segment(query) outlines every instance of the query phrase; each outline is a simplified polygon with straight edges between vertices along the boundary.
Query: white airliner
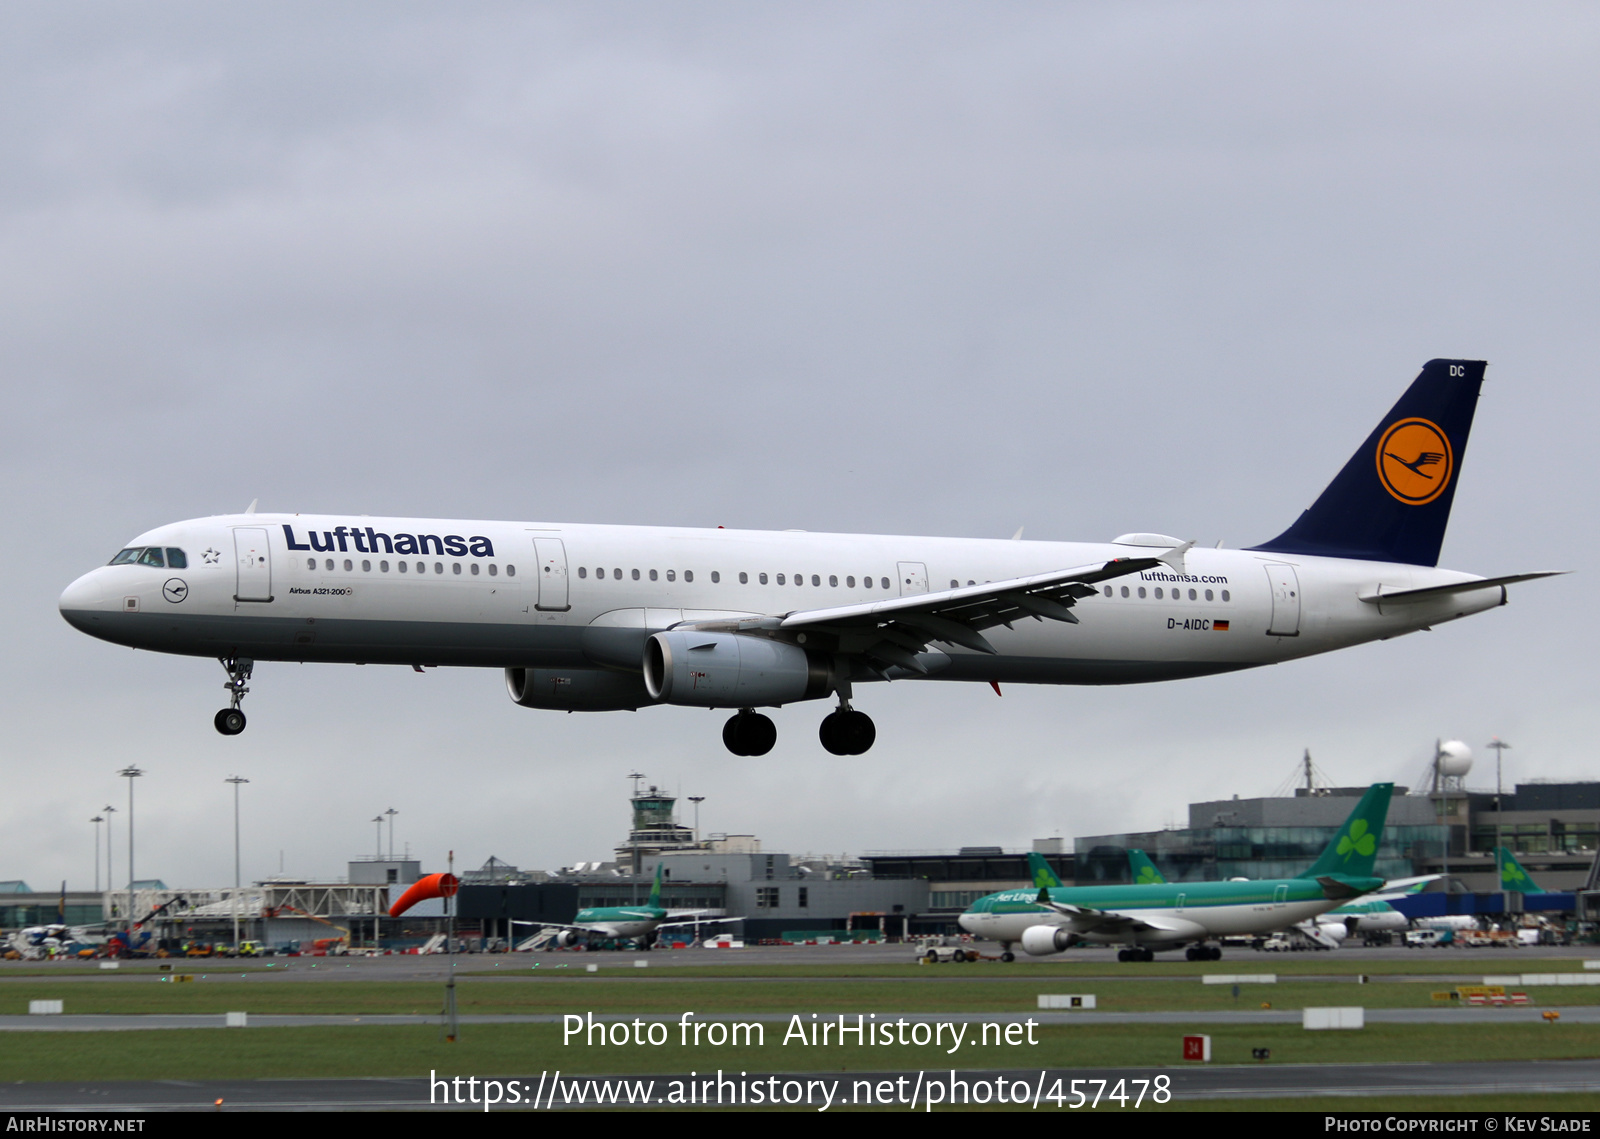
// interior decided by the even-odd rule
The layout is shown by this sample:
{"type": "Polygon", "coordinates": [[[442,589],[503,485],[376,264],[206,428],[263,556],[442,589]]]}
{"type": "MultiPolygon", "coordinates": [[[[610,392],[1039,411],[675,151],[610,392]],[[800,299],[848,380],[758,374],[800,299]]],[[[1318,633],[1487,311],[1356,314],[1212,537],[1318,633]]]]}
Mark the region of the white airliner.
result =
{"type": "Polygon", "coordinates": [[[1172,680],[1249,668],[1409,633],[1506,603],[1506,586],[1546,572],[1487,578],[1435,568],[1485,366],[1481,361],[1432,360],[1312,507],[1276,539],[1244,550],[1195,549],[1192,542],[1144,532],[1086,543],[253,513],[184,521],[151,529],[63,591],[59,609],[73,627],[113,643],[162,652],[216,657],[227,671],[231,705],[215,715],[217,731],[233,736],[246,726],[240,704],[258,660],[501,668],[513,701],[525,707],[572,711],[630,710],[657,704],[734,709],[722,737],[736,755],[765,755],[777,739],[774,724],[755,709],[833,697],[838,707],[821,721],[821,743],[834,755],[862,754],[876,738],[871,718],[851,706],[857,684],[905,678],[999,683],[1110,684],[1172,680]]]}

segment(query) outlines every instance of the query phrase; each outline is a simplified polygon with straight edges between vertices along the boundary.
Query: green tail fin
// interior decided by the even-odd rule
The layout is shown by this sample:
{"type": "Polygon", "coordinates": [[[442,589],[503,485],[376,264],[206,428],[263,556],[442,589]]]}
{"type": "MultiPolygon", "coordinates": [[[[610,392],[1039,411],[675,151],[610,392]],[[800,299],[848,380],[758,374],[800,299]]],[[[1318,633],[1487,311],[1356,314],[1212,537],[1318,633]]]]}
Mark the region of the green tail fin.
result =
{"type": "Polygon", "coordinates": [[[1356,877],[1371,877],[1377,851],[1386,821],[1388,809],[1394,785],[1390,783],[1379,783],[1371,786],[1313,866],[1296,877],[1315,879],[1332,873],[1356,877]]]}
{"type": "Polygon", "coordinates": [[[660,908],[660,896],[663,868],[663,864],[658,862],[653,884],[648,900],[648,905],[653,908],[660,908]]]}
{"type": "Polygon", "coordinates": [[[1496,859],[1499,869],[1500,889],[1505,892],[1514,892],[1527,894],[1544,892],[1531,878],[1509,848],[1496,847],[1496,859]]]}
{"type": "Polygon", "coordinates": [[[1028,856],[1028,864],[1032,879],[1032,886],[1043,888],[1055,888],[1064,885],[1043,856],[1036,852],[1030,852],[1028,856]]]}
{"type": "Polygon", "coordinates": [[[1134,884],[1163,884],[1167,881],[1143,850],[1135,849],[1129,849],[1128,856],[1134,884]]]}

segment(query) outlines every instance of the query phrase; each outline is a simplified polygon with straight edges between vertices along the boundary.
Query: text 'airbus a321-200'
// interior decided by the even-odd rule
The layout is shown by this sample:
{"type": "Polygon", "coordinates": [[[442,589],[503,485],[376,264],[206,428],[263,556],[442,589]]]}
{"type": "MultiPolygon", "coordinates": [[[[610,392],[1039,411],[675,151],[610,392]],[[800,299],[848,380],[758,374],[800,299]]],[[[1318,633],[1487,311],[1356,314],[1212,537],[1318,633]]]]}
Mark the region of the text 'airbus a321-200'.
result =
{"type": "Polygon", "coordinates": [[[874,722],[853,706],[858,684],[899,679],[1055,684],[1114,684],[1173,680],[1255,667],[1409,633],[1505,604],[1508,584],[1547,575],[1544,571],[1489,578],[1436,568],[1485,368],[1482,361],[1433,360],[1313,504],[1278,537],[1248,549],[1195,549],[1192,542],[1145,532],[1089,543],[252,513],[179,522],[151,529],[64,590],[59,607],[67,622],[92,636],[139,649],[219,658],[227,673],[231,705],[216,714],[216,729],[231,736],[246,725],[240,705],[258,660],[503,668],[511,699],[523,707],[571,711],[633,710],[657,704],[732,709],[722,737],[735,755],[765,755],[776,742],[774,723],[757,709],[832,697],[838,706],[821,721],[820,742],[835,755],[863,754],[875,742],[874,722]]]}

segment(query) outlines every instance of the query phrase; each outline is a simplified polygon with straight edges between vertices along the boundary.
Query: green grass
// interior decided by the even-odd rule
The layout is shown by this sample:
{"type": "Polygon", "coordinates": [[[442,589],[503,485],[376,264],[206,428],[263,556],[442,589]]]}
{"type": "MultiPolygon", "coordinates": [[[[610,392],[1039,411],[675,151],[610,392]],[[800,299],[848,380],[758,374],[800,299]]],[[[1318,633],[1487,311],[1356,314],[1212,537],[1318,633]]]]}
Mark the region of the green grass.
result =
{"type": "MultiPolygon", "coordinates": [[[[934,1046],[814,1047],[783,1043],[784,1025],[766,1024],[764,1047],[681,1046],[674,1033],[665,1047],[564,1044],[560,1025],[465,1025],[459,1042],[446,1044],[433,1026],[152,1030],[127,1033],[35,1032],[5,1035],[3,1067],[7,1081],[47,1081],[322,1077],[527,1076],[558,1069],[569,1074],[706,1072],[721,1069],[757,1072],[830,1072],[931,1069],[1141,1067],[1180,1068],[1182,1025],[1101,1025],[1089,1033],[1074,1025],[1038,1027],[1035,1046],[965,1046],[954,1055],[934,1046]]],[[[1189,1027],[1211,1035],[1215,1064],[1251,1064],[1251,1048],[1270,1047],[1274,1063],[1403,1063],[1424,1057],[1433,1062],[1480,1060],[1486,1055],[1482,1034],[1411,1025],[1373,1025],[1359,1032],[1306,1032],[1295,1025],[1229,1026],[1189,1027]]],[[[1600,1057],[1600,1026],[1525,1024],[1494,1028],[1493,1053],[1498,1061],[1600,1057]]]]}
{"type": "MultiPolygon", "coordinates": [[[[1039,993],[1094,992],[1100,1012],[1254,1010],[1266,1002],[1281,1010],[1330,1005],[1393,1008],[1433,1007],[1432,993],[1453,988],[1447,982],[1357,984],[1352,981],[1285,981],[1272,985],[1241,985],[1236,999],[1230,986],[1155,980],[1106,981],[1089,978],[1034,977],[1026,979],[955,978],[933,986],[888,979],[806,981],[799,985],[733,978],[711,982],[660,975],[647,979],[587,973],[498,980],[459,979],[458,1010],[474,1014],[543,1014],[589,1011],[613,1013],[748,1012],[1023,1012],[1036,1010],[1039,993]]],[[[442,1006],[443,982],[275,981],[234,974],[197,974],[189,984],[146,978],[115,984],[65,984],[27,979],[0,984],[0,1015],[24,1015],[31,999],[63,999],[68,1014],[219,1013],[236,1009],[259,1014],[316,1015],[433,1014],[442,1006]]],[[[1527,990],[1538,1007],[1600,1005],[1600,986],[1540,987],[1527,990]]]]}

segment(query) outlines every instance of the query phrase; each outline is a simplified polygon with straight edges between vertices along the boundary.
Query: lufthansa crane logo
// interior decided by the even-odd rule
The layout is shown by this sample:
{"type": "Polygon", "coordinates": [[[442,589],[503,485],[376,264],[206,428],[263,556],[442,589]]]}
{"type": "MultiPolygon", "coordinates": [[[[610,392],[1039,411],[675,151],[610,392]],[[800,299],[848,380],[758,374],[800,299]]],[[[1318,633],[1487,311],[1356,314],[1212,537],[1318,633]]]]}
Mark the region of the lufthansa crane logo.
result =
{"type": "Polygon", "coordinates": [[[1427,419],[1411,418],[1396,422],[1385,431],[1377,448],[1376,461],[1379,478],[1387,491],[1400,502],[1410,505],[1421,505],[1434,501],[1448,487],[1453,471],[1453,453],[1448,438],[1438,426],[1427,419]]]}
{"type": "Polygon", "coordinates": [[[163,595],[165,599],[174,604],[181,603],[188,595],[188,585],[180,578],[171,578],[166,581],[163,587],[163,595]]]}

